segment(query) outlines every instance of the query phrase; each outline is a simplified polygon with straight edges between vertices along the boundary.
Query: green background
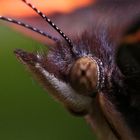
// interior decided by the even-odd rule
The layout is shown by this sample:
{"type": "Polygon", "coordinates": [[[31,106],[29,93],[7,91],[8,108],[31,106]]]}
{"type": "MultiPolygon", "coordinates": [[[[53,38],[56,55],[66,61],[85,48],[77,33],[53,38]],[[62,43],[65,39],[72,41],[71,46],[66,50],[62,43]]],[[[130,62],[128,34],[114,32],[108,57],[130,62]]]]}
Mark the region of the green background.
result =
{"type": "Polygon", "coordinates": [[[23,65],[19,63],[13,53],[15,48],[19,48],[31,51],[35,51],[40,48],[44,46],[37,42],[11,30],[11,29],[1,25],[0,23],[0,140],[94,140],[94,136],[90,128],[83,118],[73,116],[64,109],[60,104],[56,102],[50,97],[48,95],[38,84],[32,77],[25,69],[23,65]]]}

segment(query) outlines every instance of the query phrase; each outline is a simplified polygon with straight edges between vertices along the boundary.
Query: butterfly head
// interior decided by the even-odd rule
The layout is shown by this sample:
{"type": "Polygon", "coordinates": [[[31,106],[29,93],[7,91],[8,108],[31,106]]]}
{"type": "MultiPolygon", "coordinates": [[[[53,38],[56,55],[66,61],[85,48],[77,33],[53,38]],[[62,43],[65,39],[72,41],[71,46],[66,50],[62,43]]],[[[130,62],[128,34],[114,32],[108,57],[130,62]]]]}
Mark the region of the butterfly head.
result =
{"type": "Polygon", "coordinates": [[[104,69],[101,60],[90,53],[89,50],[92,49],[93,42],[88,40],[94,36],[85,39],[85,43],[83,43],[83,39],[73,41],[62,32],[49,18],[31,4],[25,0],[21,0],[24,2],[36,12],[40,16],[48,23],[63,37],[63,41],[39,29],[25,23],[9,18],[0,15],[0,19],[5,21],[10,22],[29,29],[42,35],[47,37],[56,43],[51,50],[50,48],[48,53],[44,55],[35,53],[31,53],[24,51],[20,50],[16,50],[15,53],[17,57],[33,74],[50,94],[60,101],[64,106],[73,112],[80,114],[85,114],[89,113],[91,106],[93,98],[102,88],[104,84],[104,69]]]}

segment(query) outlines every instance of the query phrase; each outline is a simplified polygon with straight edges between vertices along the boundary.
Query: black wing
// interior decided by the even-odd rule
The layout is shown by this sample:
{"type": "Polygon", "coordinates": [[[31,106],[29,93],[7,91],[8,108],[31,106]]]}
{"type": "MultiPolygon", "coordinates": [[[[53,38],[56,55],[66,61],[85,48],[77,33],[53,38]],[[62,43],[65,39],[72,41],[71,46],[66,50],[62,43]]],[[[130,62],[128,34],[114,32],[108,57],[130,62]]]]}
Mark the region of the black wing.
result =
{"type": "Polygon", "coordinates": [[[117,58],[116,56],[117,63],[121,71],[124,75],[125,77],[126,83],[129,87],[129,88],[133,90],[140,96],[139,94],[140,88],[140,17],[136,22],[135,21],[126,33],[123,38],[117,53],[117,58]]]}
{"type": "Polygon", "coordinates": [[[127,92],[127,96],[129,99],[129,107],[130,111],[128,114],[129,117],[127,118],[129,123],[130,124],[132,129],[138,138],[140,136],[139,132],[140,126],[139,128],[140,120],[140,17],[134,22],[133,22],[124,35],[119,48],[116,56],[116,60],[120,70],[123,74],[125,79],[124,81],[126,88],[127,92]]]}

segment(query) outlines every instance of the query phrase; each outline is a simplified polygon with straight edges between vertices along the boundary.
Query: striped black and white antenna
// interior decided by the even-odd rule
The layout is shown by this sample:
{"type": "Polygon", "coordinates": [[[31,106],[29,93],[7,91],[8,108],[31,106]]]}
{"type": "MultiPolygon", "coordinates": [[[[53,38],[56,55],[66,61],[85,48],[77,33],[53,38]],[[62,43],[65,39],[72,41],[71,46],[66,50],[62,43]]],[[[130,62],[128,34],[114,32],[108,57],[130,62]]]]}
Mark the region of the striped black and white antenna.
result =
{"type": "Polygon", "coordinates": [[[58,39],[43,31],[35,27],[32,27],[31,25],[24,23],[20,21],[18,21],[14,19],[8,17],[0,16],[0,19],[5,21],[13,23],[24,27],[29,29],[42,35],[45,36],[54,41],[57,42],[60,40],[58,39]]]}
{"type": "Polygon", "coordinates": [[[33,5],[25,0],[21,0],[24,2],[30,7],[38,14],[46,21],[60,34],[72,48],[73,46],[72,42],[65,34],[65,33],[60,30],[61,29],[57,27],[46,15],[39,10],[33,5]]]}
{"type": "MultiPolygon", "coordinates": [[[[25,0],[21,0],[28,5],[30,7],[38,14],[53,27],[65,40],[69,45],[72,52],[73,44],[70,38],[67,37],[64,32],[60,31],[62,30],[56,26],[46,15],[39,10],[33,5],[25,0]]],[[[50,35],[50,34],[43,31],[35,27],[32,27],[31,25],[24,23],[20,21],[18,21],[14,19],[2,16],[0,16],[0,19],[6,21],[22,26],[29,29],[42,35],[47,37],[52,40],[56,42],[59,42],[59,39],[50,35]]]]}

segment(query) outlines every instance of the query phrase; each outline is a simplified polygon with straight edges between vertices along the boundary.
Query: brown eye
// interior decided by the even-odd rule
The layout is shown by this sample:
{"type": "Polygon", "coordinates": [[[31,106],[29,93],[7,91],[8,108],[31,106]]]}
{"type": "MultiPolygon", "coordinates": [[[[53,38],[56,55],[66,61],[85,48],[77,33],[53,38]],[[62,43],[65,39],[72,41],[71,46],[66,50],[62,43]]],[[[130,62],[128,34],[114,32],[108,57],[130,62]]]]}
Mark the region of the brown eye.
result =
{"type": "Polygon", "coordinates": [[[88,95],[97,91],[98,81],[98,65],[96,61],[90,57],[81,57],[83,58],[79,58],[74,64],[71,69],[70,76],[71,84],[74,89],[78,91],[78,93],[88,95]]]}

